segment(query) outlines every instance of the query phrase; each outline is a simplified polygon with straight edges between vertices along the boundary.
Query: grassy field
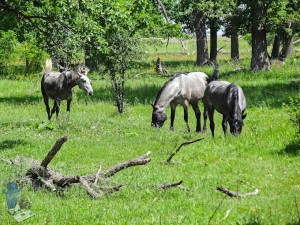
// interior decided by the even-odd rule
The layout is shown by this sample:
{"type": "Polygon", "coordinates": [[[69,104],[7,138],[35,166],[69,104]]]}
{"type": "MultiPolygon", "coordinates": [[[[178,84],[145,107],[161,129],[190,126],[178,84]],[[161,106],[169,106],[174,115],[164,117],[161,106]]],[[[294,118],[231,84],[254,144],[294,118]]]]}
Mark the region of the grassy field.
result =
{"type": "MultiPolygon", "coordinates": [[[[299,87],[290,81],[300,77],[300,57],[289,58],[282,67],[274,63],[272,72],[251,73],[247,71],[231,72],[240,67],[249,68],[249,55],[247,47],[240,63],[230,62],[228,52],[220,55],[220,79],[238,83],[243,89],[247,99],[247,116],[241,137],[224,136],[221,127],[221,116],[215,113],[216,122],[215,139],[209,133],[195,133],[195,119],[191,109],[189,121],[192,132],[185,132],[182,107],[177,108],[174,132],[169,130],[169,118],[162,129],[154,129],[150,127],[152,109],[150,103],[154,102],[157,93],[169,76],[156,76],[153,69],[156,57],[161,56],[165,68],[171,71],[203,71],[211,75],[212,67],[194,67],[195,54],[181,54],[179,47],[169,46],[170,52],[165,52],[164,44],[148,49],[148,57],[141,61],[140,68],[130,71],[126,84],[126,112],[122,115],[118,114],[111,92],[110,80],[106,76],[92,75],[95,96],[88,97],[76,87],[70,115],[66,113],[66,102],[62,103],[61,111],[59,119],[48,122],[40,91],[40,75],[20,80],[0,79],[0,129],[0,159],[10,159],[20,156],[42,160],[59,137],[67,134],[68,140],[50,164],[49,168],[66,175],[83,175],[97,172],[100,167],[104,170],[116,164],[151,151],[151,162],[147,165],[125,169],[106,182],[113,185],[124,184],[120,191],[100,199],[94,200],[78,185],[67,189],[62,198],[49,191],[41,189],[36,192],[29,186],[22,186],[22,197],[30,201],[32,211],[35,215],[21,224],[298,224],[299,219],[300,189],[300,170],[299,151],[293,143],[294,137],[296,131],[290,120],[284,103],[289,103],[290,97],[300,99],[299,87]],[[229,197],[215,190],[220,186],[242,193],[253,192],[257,187],[260,191],[258,195],[239,199],[229,197]],[[170,154],[183,142],[196,139],[204,136],[204,140],[184,147],[175,156],[170,164],[164,163],[170,154]],[[187,191],[175,188],[164,191],[156,190],[160,185],[184,180],[182,185],[191,189],[187,191]]],[[[0,160],[0,182],[2,189],[6,188],[7,183],[22,178],[30,165],[25,163],[21,166],[13,166],[0,160]]],[[[4,194],[0,194],[0,212],[1,224],[18,224],[8,213],[4,194]]]]}

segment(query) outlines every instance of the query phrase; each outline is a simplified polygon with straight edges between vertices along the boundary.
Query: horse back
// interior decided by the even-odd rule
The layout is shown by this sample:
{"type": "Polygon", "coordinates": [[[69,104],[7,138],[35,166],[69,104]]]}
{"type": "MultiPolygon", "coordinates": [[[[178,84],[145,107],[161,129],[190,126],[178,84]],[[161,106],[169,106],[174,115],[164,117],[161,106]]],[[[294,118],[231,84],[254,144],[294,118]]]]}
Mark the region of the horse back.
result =
{"type": "Polygon", "coordinates": [[[224,115],[229,111],[228,102],[228,88],[230,84],[229,82],[223,81],[212,81],[212,82],[208,84],[207,89],[206,87],[205,92],[203,100],[205,105],[209,107],[213,107],[215,109],[220,113],[224,115]]]}
{"type": "Polygon", "coordinates": [[[199,72],[191,72],[186,75],[182,75],[183,91],[185,94],[184,98],[185,98],[190,102],[197,102],[204,97],[204,92],[208,82],[208,77],[205,73],[199,72]]]}
{"type": "Polygon", "coordinates": [[[206,105],[207,105],[214,108],[220,113],[224,115],[225,115],[230,111],[232,111],[232,105],[238,104],[242,112],[246,109],[246,100],[243,92],[241,88],[237,85],[233,83],[230,83],[226,81],[212,81],[207,87],[205,91],[204,101],[206,105]]]}

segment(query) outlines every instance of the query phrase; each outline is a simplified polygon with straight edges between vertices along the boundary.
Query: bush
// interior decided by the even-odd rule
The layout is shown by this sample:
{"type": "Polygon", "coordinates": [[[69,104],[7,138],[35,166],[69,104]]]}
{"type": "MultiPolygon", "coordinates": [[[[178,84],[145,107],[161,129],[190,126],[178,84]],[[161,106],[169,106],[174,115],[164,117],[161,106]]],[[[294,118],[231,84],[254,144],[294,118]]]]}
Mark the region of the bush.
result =
{"type": "Polygon", "coordinates": [[[18,42],[16,34],[12,31],[6,31],[8,32],[1,31],[0,36],[0,76],[19,76],[25,74],[27,75],[31,73],[41,73],[45,60],[49,56],[42,49],[38,47],[35,39],[33,35],[29,34],[25,34],[25,39],[22,43],[18,42]]]}

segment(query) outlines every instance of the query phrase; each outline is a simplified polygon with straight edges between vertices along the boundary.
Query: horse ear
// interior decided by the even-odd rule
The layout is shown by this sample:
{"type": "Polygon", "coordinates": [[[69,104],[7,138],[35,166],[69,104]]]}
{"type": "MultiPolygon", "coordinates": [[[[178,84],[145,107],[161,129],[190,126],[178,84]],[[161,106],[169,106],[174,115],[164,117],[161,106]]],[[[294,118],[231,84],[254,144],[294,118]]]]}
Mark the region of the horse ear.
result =
{"type": "Polygon", "coordinates": [[[247,115],[247,113],[243,115],[242,116],[243,121],[246,117],[247,115]]]}

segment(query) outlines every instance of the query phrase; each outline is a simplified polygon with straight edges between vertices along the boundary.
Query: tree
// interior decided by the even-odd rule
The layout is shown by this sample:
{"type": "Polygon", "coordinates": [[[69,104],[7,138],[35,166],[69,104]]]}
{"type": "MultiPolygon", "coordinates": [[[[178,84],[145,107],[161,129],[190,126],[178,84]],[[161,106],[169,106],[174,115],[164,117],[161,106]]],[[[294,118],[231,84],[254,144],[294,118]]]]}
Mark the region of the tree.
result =
{"type": "Polygon", "coordinates": [[[252,45],[252,51],[251,66],[251,70],[255,72],[255,71],[266,70],[270,70],[270,64],[268,56],[267,47],[267,42],[266,37],[267,33],[265,21],[266,15],[266,11],[267,9],[264,0],[253,0],[250,5],[251,11],[252,25],[251,23],[252,45]]]}

